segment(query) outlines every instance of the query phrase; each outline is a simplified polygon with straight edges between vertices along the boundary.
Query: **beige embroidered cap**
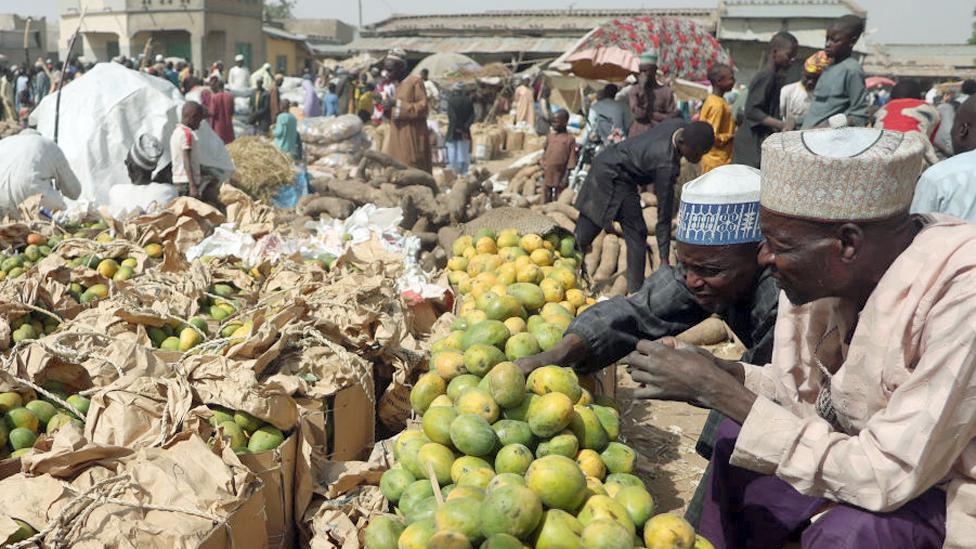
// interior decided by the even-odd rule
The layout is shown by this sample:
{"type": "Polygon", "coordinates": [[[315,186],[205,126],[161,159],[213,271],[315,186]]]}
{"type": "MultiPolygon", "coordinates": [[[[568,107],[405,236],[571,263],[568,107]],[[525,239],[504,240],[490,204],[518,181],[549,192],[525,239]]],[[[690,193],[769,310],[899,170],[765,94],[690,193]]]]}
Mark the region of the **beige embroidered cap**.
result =
{"type": "Polygon", "coordinates": [[[916,137],[899,132],[865,128],[840,128],[797,131],[774,134],[766,139],[762,146],[760,203],[765,208],[788,216],[829,221],[882,219],[908,209],[912,201],[916,183],[922,169],[923,145],[916,137]]]}

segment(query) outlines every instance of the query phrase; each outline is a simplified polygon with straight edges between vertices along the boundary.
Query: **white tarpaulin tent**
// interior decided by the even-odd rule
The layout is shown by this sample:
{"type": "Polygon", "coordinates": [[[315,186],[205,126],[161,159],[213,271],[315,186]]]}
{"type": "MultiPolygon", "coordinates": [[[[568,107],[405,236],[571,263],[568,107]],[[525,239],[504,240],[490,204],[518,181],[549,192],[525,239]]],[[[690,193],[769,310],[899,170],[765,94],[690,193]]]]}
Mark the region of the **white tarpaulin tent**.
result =
{"type": "MultiPolygon", "coordinates": [[[[130,183],[124,163],[129,149],[139,134],[149,133],[159,139],[165,149],[157,167],[161,169],[170,164],[169,139],[178,121],[183,99],[179,91],[166,80],[128,69],[116,63],[100,63],[80,78],[67,85],[62,92],[58,143],[82,185],[81,199],[100,205],[109,203],[109,188],[116,183],[130,183]]],[[[205,169],[226,179],[233,173],[234,167],[223,143],[205,121],[197,132],[201,151],[200,158],[205,169]]],[[[49,94],[31,114],[30,121],[44,136],[54,139],[54,129],[56,94],[49,94]]]]}

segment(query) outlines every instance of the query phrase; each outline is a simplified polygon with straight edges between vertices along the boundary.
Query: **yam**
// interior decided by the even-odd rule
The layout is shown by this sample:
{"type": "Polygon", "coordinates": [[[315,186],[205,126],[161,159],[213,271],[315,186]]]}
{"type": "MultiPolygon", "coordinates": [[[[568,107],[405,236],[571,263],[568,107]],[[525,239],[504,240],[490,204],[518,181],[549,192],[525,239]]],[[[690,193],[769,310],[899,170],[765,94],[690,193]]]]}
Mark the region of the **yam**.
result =
{"type": "Polygon", "coordinates": [[[575,208],[569,205],[557,202],[547,203],[544,207],[547,213],[558,212],[564,215],[573,221],[577,221],[579,216],[579,211],[575,208]]]}
{"type": "Polygon", "coordinates": [[[439,246],[445,250],[452,250],[453,243],[462,233],[461,228],[455,225],[446,225],[440,228],[437,232],[439,246]]]}
{"type": "Polygon", "coordinates": [[[694,345],[713,345],[724,342],[728,340],[728,331],[725,323],[720,319],[715,317],[711,317],[692,327],[675,337],[680,341],[694,345]]]}
{"type": "Polygon", "coordinates": [[[341,198],[326,196],[318,196],[307,203],[299,210],[302,214],[312,218],[317,218],[323,213],[328,214],[331,218],[346,219],[355,211],[355,206],[351,201],[341,198]]]}
{"type": "Polygon", "coordinates": [[[646,207],[655,206],[657,205],[657,198],[655,194],[650,192],[644,192],[640,193],[640,197],[646,207]]]}
{"type": "Polygon", "coordinates": [[[603,244],[599,266],[595,271],[593,279],[597,282],[608,280],[611,275],[616,271],[619,256],[620,246],[618,239],[615,235],[609,234],[605,238],[603,244]]]}
{"type": "Polygon", "coordinates": [[[562,191],[557,199],[557,202],[563,204],[570,205],[574,204],[575,200],[575,191],[569,188],[567,188],[562,191]]]}
{"type": "Polygon", "coordinates": [[[619,239],[620,242],[615,274],[616,278],[613,282],[608,295],[615,296],[626,295],[628,288],[627,273],[627,250],[626,243],[619,239]]]}
{"type": "Polygon", "coordinates": [[[431,224],[427,217],[421,217],[416,221],[410,229],[412,233],[417,233],[428,232],[431,224]]]}
{"type": "Polygon", "coordinates": [[[657,211],[655,207],[650,207],[642,210],[642,215],[648,230],[648,235],[654,235],[657,221],[657,211]]]}
{"type": "Polygon", "coordinates": [[[560,212],[557,211],[546,214],[562,228],[572,233],[575,231],[575,222],[560,212]]]}
{"type": "Polygon", "coordinates": [[[385,193],[359,181],[351,180],[340,180],[335,179],[317,181],[314,188],[319,194],[331,196],[344,199],[350,201],[359,206],[369,203],[374,203],[382,207],[389,207],[395,205],[390,202],[389,198],[385,193]]]}
{"type": "Polygon", "coordinates": [[[480,183],[475,179],[462,177],[455,182],[451,190],[444,201],[450,223],[457,224],[471,218],[465,218],[465,212],[471,197],[480,187],[480,183]]]}
{"type": "Polygon", "coordinates": [[[395,171],[392,174],[392,182],[398,187],[421,186],[430,188],[433,194],[437,195],[439,191],[436,181],[431,174],[425,171],[413,168],[395,171]]]}
{"type": "Polygon", "coordinates": [[[599,265],[602,253],[603,243],[606,237],[606,233],[601,232],[593,241],[591,244],[590,249],[585,255],[584,260],[586,271],[590,276],[594,275],[599,265]]]}

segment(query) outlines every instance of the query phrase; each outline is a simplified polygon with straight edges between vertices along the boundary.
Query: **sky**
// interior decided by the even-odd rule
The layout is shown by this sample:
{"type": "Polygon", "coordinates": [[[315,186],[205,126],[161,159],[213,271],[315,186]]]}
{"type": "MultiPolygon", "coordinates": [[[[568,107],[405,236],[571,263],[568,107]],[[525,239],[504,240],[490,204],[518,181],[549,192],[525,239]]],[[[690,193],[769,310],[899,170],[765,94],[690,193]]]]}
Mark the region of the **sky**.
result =
{"type": "MultiPolygon", "coordinates": [[[[868,13],[869,37],[871,41],[885,43],[963,43],[972,33],[973,12],[976,7],[976,0],[856,0],[868,13]]],[[[528,3],[523,0],[492,0],[487,7],[485,2],[472,0],[362,0],[364,23],[369,24],[383,19],[394,13],[450,13],[483,11],[487,8],[494,10],[590,8],[603,8],[609,6],[618,8],[693,7],[711,7],[717,5],[716,0],[539,0],[528,3]]],[[[357,0],[298,0],[296,11],[297,17],[338,18],[352,24],[357,24],[357,0]]],[[[0,0],[0,13],[16,13],[30,15],[44,15],[54,19],[57,15],[57,0],[0,0]]]]}

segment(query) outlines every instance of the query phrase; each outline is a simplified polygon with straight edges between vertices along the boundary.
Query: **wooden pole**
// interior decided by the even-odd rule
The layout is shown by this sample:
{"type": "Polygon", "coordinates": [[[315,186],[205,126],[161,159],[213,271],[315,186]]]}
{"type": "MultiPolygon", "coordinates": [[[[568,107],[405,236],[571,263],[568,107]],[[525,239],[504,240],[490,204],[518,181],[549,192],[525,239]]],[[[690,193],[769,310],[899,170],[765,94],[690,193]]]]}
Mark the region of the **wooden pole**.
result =
{"type": "Polygon", "coordinates": [[[55,107],[55,112],[54,141],[57,145],[59,132],[59,120],[60,112],[61,92],[64,85],[67,74],[67,67],[71,57],[71,53],[73,50],[77,39],[81,32],[81,28],[87,8],[81,12],[79,17],[78,28],[70,40],[62,67],[61,77],[58,83],[55,107]]]}

